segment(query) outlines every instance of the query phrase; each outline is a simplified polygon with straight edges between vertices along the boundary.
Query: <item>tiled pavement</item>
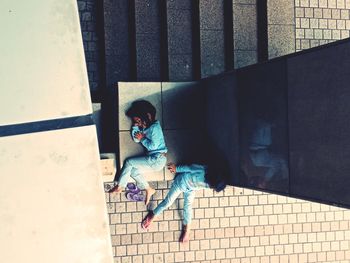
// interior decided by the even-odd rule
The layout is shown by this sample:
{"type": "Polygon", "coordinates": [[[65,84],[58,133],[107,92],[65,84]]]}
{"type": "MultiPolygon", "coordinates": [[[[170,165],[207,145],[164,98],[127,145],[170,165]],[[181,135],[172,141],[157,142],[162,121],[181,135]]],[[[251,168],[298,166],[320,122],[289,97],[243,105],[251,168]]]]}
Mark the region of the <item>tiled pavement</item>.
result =
{"type": "MultiPolygon", "coordinates": [[[[186,244],[178,243],[181,227],[181,208],[183,204],[183,199],[179,199],[170,209],[165,211],[154,223],[148,232],[141,229],[140,222],[147,212],[143,202],[137,202],[127,201],[123,194],[114,195],[106,194],[115,262],[167,262],[238,262],[242,263],[269,262],[350,262],[350,210],[342,209],[335,207],[239,188],[228,187],[223,193],[215,193],[211,190],[198,191],[194,204],[194,213],[193,228],[190,242],[186,244]]],[[[151,205],[156,205],[167,193],[172,181],[152,183],[158,190],[151,205]]]]}

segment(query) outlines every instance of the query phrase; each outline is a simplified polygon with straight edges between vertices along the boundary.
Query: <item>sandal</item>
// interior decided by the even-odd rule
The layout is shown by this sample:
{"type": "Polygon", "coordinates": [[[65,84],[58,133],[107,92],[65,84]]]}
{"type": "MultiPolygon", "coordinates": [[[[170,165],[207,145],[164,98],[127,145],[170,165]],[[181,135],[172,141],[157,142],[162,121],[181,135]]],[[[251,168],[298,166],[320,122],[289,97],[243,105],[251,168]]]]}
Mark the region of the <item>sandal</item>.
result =
{"type": "Polygon", "coordinates": [[[127,195],[126,196],[127,200],[132,201],[144,201],[145,199],[146,198],[142,195],[136,194],[138,193],[129,192],[125,194],[127,195]]]}
{"type": "Polygon", "coordinates": [[[128,183],[126,187],[126,190],[132,193],[136,193],[136,194],[140,192],[141,191],[137,186],[136,184],[132,183],[128,183]]]}

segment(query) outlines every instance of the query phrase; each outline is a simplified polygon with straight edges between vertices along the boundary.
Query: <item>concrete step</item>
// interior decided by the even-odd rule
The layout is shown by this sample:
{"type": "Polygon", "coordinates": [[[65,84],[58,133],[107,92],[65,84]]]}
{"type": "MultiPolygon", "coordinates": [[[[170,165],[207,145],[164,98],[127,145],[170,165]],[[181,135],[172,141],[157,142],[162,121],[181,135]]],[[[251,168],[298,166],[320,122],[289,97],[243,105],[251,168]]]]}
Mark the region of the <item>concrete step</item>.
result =
{"type": "Polygon", "coordinates": [[[136,63],[137,81],[156,81],[161,79],[161,64],[160,43],[161,39],[160,18],[160,6],[159,1],[147,0],[134,0],[135,16],[135,31],[136,53],[136,63]]]}
{"type": "Polygon", "coordinates": [[[199,1],[199,12],[200,34],[200,53],[201,73],[201,77],[205,77],[221,73],[225,70],[225,48],[224,13],[224,0],[208,0],[206,1],[199,1]]]}
{"type": "Polygon", "coordinates": [[[190,1],[179,1],[167,0],[167,4],[166,8],[167,14],[167,35],[168,57],[168,63],[169,81],[181,81],[192,80],[194,79],[193,56],[193,46],[194,42],[193,29],[193,3],[190,1]]]}
{"type": "Polygon", "coordinates": [[[132,45],[133,44],[129,36],[132,31],[129,15],[131,9],[130,0],[121,0],[115,1],[109,0],[105,0],[103,5],[104,17],[104,30],[105,56],[106,84],[110,89],[116,82],[116,80],[131,80],[133,72],[132,58],[133,54],[132,45]]]}

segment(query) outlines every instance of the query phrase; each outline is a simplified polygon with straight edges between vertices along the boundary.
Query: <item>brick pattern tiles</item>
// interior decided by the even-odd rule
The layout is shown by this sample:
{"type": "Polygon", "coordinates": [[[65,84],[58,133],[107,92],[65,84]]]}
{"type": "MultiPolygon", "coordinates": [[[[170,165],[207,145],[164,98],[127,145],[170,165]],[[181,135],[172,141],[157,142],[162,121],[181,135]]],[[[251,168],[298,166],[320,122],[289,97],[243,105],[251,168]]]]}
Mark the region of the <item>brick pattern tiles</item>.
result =
{"type": "Polygon", "coordinates": [[[97,10],[96,7],[96,1],[92,0],[77,0],[80,18],[81,28],[86,61],[90,88],[90,91],[95,92],[97,91],[99,83],[99,71],[98,67],[99,59],[98,38],[97,34],[96,15],[97,10]]]}
{"type": "Polygon", "coordinates": [[[350,11],[350,0],[295,0],[296,37],[296,50],[298,51],[306,49],[349,37],[350,25],[349,13],[350,11]]]}
{"type": "MultiPolygon", "coordinates": [[[[165,211],[154,223],[148,232],[141,229],[140,222],[147,212],[143,203],[127,201],[123,195],[106,195],[115,262],[167,262],[233,262],[238,263],[309,262],[350,262],[350,211],[330,206],[239,188],[228,187],[223,193],[215,193],[211,190],[198,191],[194,204],[194,216],[191,240],[188,244],[180,244],[178,240],[181,228],[181,212],[177,209],[183,207],[183,199],[179,199],[170,209],[165,211]]],[[[158,190],[153,203],[159,202],[167,193],[172,181],[153,184],[158,190]]]]}

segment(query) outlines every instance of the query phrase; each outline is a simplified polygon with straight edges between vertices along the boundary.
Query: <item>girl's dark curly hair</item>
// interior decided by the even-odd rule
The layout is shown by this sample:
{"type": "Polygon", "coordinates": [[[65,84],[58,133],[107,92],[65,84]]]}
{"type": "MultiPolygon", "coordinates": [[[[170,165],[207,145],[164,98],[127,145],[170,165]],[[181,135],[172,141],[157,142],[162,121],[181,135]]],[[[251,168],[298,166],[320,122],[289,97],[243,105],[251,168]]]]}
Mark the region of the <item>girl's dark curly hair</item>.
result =
{"type": "Polygon", "coordinates": [[[208,185],[217,192],[224,190],[226,186],[230,182],[230,169],[229,163],[227,159],[221,150],[212,141],[211,137],[208,135],[206,135],[206,153],[204,157],[204,162],[207,166],[207,172],[206,170],[205,180],[208,185]]]}
{"type": "Polygon", "coordinates": [[[208,163],[207,172],[205,178],[206,182],[209,184],[210,188],[214,189],[217,193],[225,189],[227,184],[228,168],[224,163],[217,160],[213,161],[209,161],[208,163]]]}
{"type": "Polygon", "coordinates": [[[130,108],[125,113],[129,118],[138,117],[143,121],[146,122],[147,127],[150,126],[155,119],[156,113],[156,108],[149,102],[145,100],[138,100],[133,102],[130,108]],[[149,119],[148,114],[147,116],[148,112],[151,116],[151,119],[149,119]]]}

